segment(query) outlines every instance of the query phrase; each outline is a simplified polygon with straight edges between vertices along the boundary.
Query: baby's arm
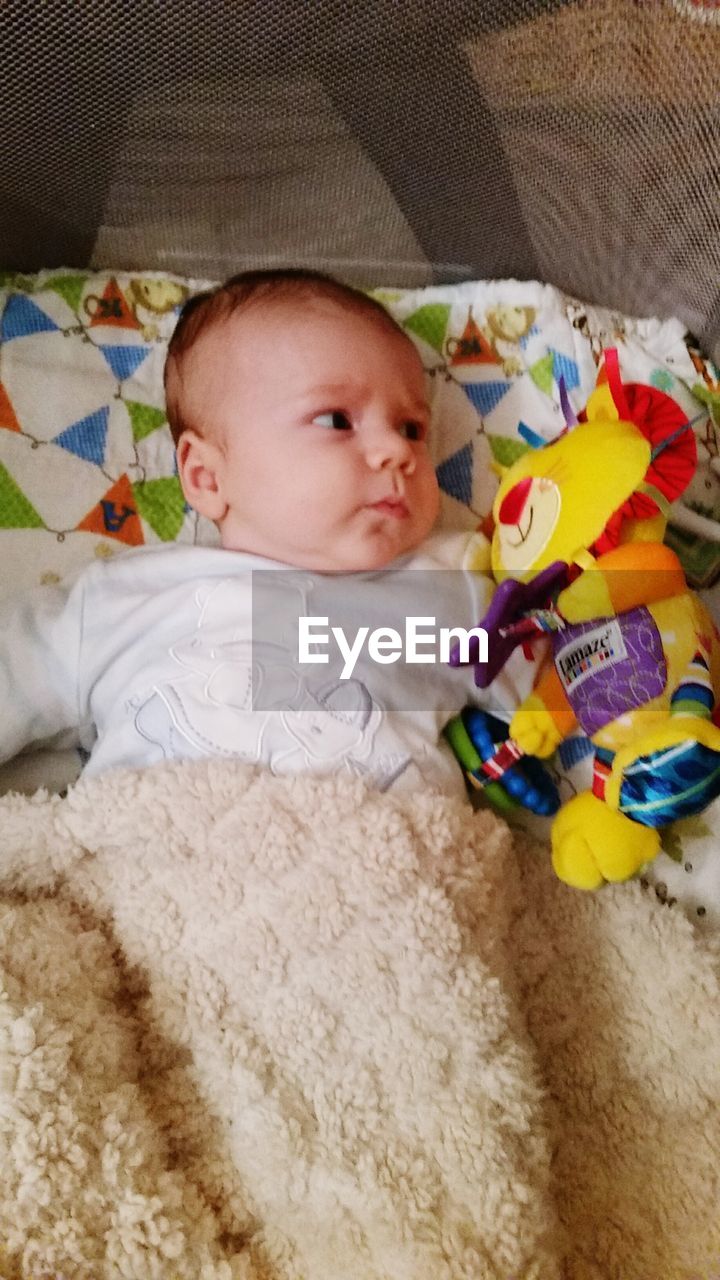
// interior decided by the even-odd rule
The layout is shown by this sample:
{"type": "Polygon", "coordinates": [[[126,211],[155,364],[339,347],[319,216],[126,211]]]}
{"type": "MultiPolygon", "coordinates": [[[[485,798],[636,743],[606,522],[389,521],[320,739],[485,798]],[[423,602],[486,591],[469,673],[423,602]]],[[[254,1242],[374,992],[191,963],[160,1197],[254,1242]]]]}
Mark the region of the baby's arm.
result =
{"type": "Polygon", "coordinates": [[[82,614],[82,585],[77,583],[71,591],[63,587],[45,586],[0,605],[0,761],[6,761],[33,744],[41,743],[63,731],[79,728],[82,716],[78,701],[78,677],[82,614]]]}

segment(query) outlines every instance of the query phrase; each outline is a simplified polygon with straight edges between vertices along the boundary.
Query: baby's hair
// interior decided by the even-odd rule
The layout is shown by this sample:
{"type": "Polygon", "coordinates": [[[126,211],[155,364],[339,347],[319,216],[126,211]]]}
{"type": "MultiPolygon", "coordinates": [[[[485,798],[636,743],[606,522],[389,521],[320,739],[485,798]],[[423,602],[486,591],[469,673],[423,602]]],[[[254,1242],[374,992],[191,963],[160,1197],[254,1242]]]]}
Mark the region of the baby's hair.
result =
{"type": "Polygon", "coordinates": [[[301,268],[282,268],[265,270],[250,270],[233,276],[220,286],[194,295],[185,303],[169,343],[164,372],[164,382],[168,420],[175,445],[184,431],[188,429],[200,430],[200,424],[185,420],[181,405],[180,371],[184,357],[192,348],[202,333],[256,304],[283,299],[298,299],[326,298],[347,309],[366,314],[407,339],[405,332],[380,302],[360,290],[340,282],[322,272],[301,268]]]}

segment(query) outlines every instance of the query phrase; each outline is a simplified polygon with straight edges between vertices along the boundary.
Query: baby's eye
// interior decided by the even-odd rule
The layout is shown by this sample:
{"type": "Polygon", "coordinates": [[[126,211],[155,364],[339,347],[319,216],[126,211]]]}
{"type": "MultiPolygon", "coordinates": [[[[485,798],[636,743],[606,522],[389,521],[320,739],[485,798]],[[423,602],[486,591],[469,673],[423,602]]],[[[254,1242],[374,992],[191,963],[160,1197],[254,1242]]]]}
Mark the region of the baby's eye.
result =
{"type": "Polygon", "coordinates": [[[324,428],[339,431],[352,430],[352,424],[347,414],[343,411],[330,411],[318,414],[313,419],[313,424],[318,425],[324,428]]]}
{"type": "Polygon", "coordinates": [[[403,423],[401,427],[401,433],[406,440],[416,442],[424,440],[427,433],[425,425],[419,421],[410,420],[403,423]]]}

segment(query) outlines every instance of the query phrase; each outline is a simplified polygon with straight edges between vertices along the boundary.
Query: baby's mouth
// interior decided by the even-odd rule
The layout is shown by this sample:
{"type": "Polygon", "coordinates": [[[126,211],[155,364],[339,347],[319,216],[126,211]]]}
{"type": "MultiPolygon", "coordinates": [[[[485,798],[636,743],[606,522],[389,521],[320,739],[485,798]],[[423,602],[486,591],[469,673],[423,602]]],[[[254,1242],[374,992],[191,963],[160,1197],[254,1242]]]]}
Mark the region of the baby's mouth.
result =
{"type": "Polygon", "coordinates": [[[396,496],[389,496],[369,505],[371,508],[394,519],[406,519],[409,515],[409,509],[404,499],[396,496]]]}

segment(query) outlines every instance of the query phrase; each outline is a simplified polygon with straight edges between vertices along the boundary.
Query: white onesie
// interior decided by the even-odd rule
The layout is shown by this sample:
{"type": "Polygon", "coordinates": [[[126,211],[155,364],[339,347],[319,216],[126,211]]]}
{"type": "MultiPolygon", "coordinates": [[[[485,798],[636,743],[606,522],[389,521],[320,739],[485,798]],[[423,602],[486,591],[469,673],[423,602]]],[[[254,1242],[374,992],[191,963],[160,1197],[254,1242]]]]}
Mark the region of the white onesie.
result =
{"type": "MultiPolygon", "coordinates": [[[[400,620],[410,615],[436,621],[437,627],[475,627],[487,608],[492,585],[482,574],[460,570],[469,535],[438,533],[411,554],[380,571],[352,574],[312,574],[241,552],[181,546],[141,550],[86,568],[69,587],[44,586],[4,608],[0,641],[0,762],[67,729],[79,729],[79,743],[90,753],[85,773],[207,756],[233,757],[266,766],[275,773],[346,771],[379,787],[429,785],[448,791],[462,791],[461,773],[441,735],[445,724],[471,700],[507,718],[532,687],[537,664],[518,652],[490,691],[482,694],[474,686],[471,668],[453,669],[438,660],[431,664],[365,657],[350,673],[330,630],[337,617],[350,620],[349,641],[361,625],[402,627],[400,620]],[[327,641],[313,651],[328,658],[305,666],[298,664],[298,617],[328,618],[327,641]]],[[[323,626],[315,622],[313,636],[322,636],[323,626]]]]}

